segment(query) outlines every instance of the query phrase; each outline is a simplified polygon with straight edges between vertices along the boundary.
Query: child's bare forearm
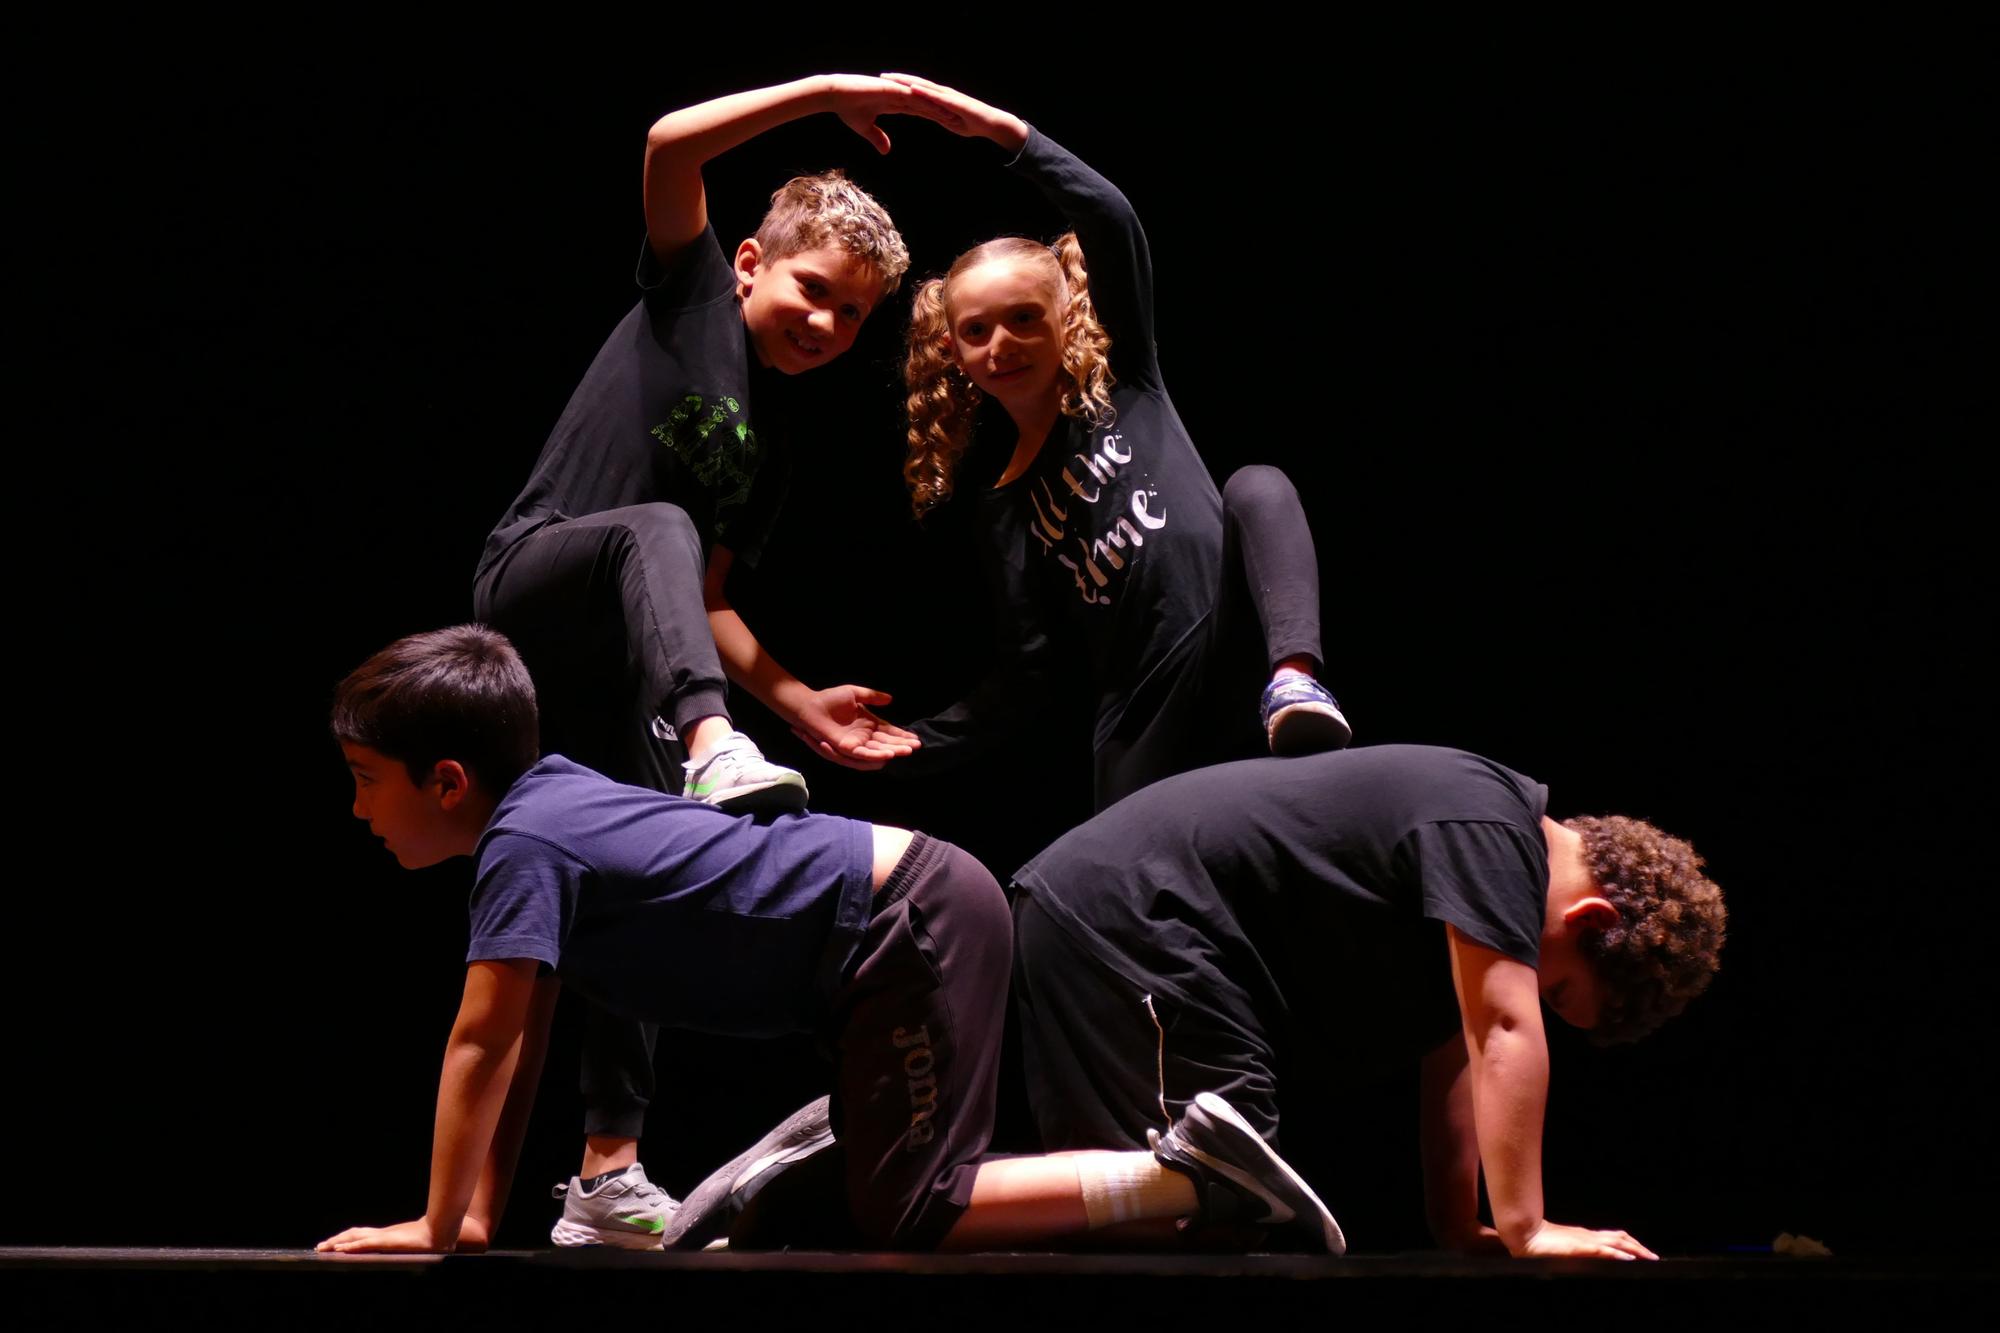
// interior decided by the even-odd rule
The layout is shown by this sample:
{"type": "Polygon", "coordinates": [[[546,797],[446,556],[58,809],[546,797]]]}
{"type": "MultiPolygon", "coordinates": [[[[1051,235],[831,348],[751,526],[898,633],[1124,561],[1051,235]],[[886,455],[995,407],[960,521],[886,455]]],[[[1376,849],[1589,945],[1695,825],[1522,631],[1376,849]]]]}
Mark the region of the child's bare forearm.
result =
{"type": "Polygon", "coordinates": [[[1434,1237],[1442,1245],[1460,1249],[1474,1246],[1484,1231],[1478,1214],[1480,1159],[1468,1058],[1461,1034],[1424,1058],[1421,1079],[1420,1128],[1427,1220],[1434,1237]]]}
{"type": "Polygon", "coordinates": [[[820,75],[729,95],[669,113],[653,124],[648,134],[643,187],[649,242],[662,261],[699,236],[708,223],[701,169],[706,162],[784,123],[820,112],[834,113],[881,152],[889,150],[888,135],[875,123],[878,116],[904,110],[914,97],[909,89],[880,79],[849,75],[820,75]]]}
{"type": "Polygon", "coordinates": [[[696,167],[776,126],[831,107],[833,76],[821,75],[732,94],[668,113],[653,124],[648,134],[648,156],[663,155],[690,162],[696,167]]]}
{"type": "Polygon", "coordinates": [[[430,1188],[424,1219],[439,1250],[454,1247],[482,1175],[520,1053],[520,1037],[504,1048],[464,1039],[455,1034],[446,1052],[440,1084],[435,1124],[430,1188]]]}
{"type": "Polygon", "coordinates": [[[1515,1025],[1490,1029],[1476,1040],[1469,1037],[1472,1093],[1478,1144],[1495,1226],[1510,1250],[1518,1254],[1545,1218],[1540,1156],[1548,1080],[1547,1048],[1538,1024],[1532,1032],[1515,1025]]]}
{"type": "Polygon", "coordinates": [[[485,1162],[466,1213],[467,1219],[479,1223],[488,1239],[496,1234],[511,1188],[512,1179],[525,1136],[547,1050],[549,1031],[561,985],[553,977],[538,980],[523,1039],[485,1162]]]}

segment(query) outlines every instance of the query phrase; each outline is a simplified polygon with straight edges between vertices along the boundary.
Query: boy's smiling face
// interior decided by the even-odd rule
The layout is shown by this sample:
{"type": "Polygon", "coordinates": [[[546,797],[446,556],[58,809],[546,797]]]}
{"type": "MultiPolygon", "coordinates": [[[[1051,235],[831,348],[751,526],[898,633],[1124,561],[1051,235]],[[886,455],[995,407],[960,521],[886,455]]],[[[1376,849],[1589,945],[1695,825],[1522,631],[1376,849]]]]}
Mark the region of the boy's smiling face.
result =
{"type": "Polygon", "coordinates": [[[344,741],[340,745],[355,783],[354,816],[367,822],[371,833],[382,840],[403,868],[415,869],[435,865],[457,852],[454,824],[447,812],[449,784],[434,774],[421,785],[412,781],[404,764],[368,747],[344,741]]]}
{"type": "Polygon", "coordinates": [[[767,261],[753,238],[742,243],[735,259],[742,314],[761,363],[790,375],[823,365],[847,351],[882,292],[882,275],[866,260],[836,247],[819,247],[767,261]]]}

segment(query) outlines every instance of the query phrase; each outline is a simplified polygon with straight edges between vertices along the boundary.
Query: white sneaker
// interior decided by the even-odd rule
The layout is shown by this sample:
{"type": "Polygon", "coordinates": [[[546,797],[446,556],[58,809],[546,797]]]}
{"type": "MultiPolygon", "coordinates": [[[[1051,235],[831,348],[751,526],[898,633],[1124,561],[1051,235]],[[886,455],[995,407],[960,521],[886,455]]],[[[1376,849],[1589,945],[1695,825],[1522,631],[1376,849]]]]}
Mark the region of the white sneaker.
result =
{"type": "Polygon", "coordinates": [[[713,1239],[726,1233],[733,1217],[743,1208],[749,1195],[769,1184],[777,1175],[833,1146],[835,1140],[831,1124],[829,1098],[822,1096],[788,1116],[756,1143],[719,1168],[696,1187],[672,1217],[663,1236],[663,1249],[698,1249],[710,1245],[713,1239]]]}
{"type": "Polygon", "coordinates": [[[741,732],[732,730],[704,760],[683,765],[687,775],[684,796],[734,812],[799,810],[805,807],[808,797],[805,779],[799,772],[767,762],[755,742],[741,732]]]}
{"type": "Polygon", "coordinates": [[[552,1243],[564,1248],[602,1245],[625,1249],[659,1249],[669,1221],[679,1207],[669,1194],[647,1178],[642,1166],[636,1163],[619,1174],[599,1182],[595,1190],[585,1194],[578,1177],[552,1188],[552,1197],[565,1199],[563,1214],[551,1231],[552,1243]]]}

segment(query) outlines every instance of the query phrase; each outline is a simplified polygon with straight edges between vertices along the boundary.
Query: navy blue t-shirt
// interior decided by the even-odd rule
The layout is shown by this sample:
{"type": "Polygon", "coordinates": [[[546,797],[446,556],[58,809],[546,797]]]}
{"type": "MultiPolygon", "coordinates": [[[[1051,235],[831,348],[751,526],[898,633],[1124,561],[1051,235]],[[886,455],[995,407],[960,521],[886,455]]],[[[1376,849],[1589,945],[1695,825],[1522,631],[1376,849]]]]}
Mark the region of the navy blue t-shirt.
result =
{"type": "Polygon", "coordinates": [[[727,1035],[766,1036],[813,1029],[825,1017],[843,969],[869,921],[874,847],[869,824],[831,816],[793,814],[762,825],[693,800],[617,783],[559,756],[548,756],[519,778],[499,804],[475,851],[476,878],[469,905],[471,929],[466,961],[533,958],[611,1012],[659,1024],[727,1035]]]}

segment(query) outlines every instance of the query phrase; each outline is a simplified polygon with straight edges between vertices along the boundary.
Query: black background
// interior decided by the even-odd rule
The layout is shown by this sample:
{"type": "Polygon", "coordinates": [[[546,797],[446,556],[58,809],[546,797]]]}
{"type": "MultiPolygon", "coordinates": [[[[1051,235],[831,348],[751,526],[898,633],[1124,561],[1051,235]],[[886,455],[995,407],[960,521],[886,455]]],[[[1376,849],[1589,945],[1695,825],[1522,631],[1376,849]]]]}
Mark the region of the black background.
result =
{"type": "MultiPolygon", "coordinates": [[[[1975,260],[1971,85],[1941,60],[1952,33],[1163,31],[1182,56],[1138,55],[1124,34],[921,40],[647,28],[491,49],[344,33],[342,51],[260,33],[164,34],[143,54],[87,61],[54,43],[48,95],[26,121],[37,187],[26,251],[39,347],[16,466],[15,843],[9,1008],[19,1033],[4,1243],[284,1245],[421,1212],[437,1061],[460,988],[467,866],[401,873],[356,823],[323,712],[337,677],[394,636],[468,618],[474,557],[602,338],[632,302],[644,129],[673,106],[826,68],[913,68],[1023,114],[1126,189],[1152,236],[1166,379],[1214,474],[1269,461],[1298,481],[1320,546],[1332,680],[1365,742],[1424,741],[1474,748],[1551,784],[1554,814],[1624,810],[1691,837],[1730,896],[1731,942],[1712,992],[1648,1043],[1603,1053],[1558,1032],[1546,1154],[1551,1214],[1628,1228],[1660,1249],[1718,1249],[1805,1230],[1848,1254],[1970,1246],[1992,1185],[1985,964],[1988,706],[1974,640],[1993,619],[1985,509],[1966,406],[1989,376],[1952,313],[1975,260]]],[[[811,384],[827,404],[767,566],[735,592],[763,641],[803,679],[888,688],[908,718],[952,700],[989,651],[966,527],[954,514],[916,530],[900,491],[899,302],[811,384]]],[[[924,272],[992,233],[1053,234],[1058,220],[990,147],[901,121],[886,159],[825,116],[781,129],[710,166],[717,233],[743,236],[786,174],[843,164],[891,208],[924,272]]],[[[1087,759],[1072,737],[948,783],[829,771],[747,699],[743,725],[811,777],[817,809],[931,829],[1008,870],[1085,812],[1087,759]]],[[[647,1163],[675,1191],[824,1081],[809,1044],[667,1039],[647,1163]]],[[[1288,1122],[1288,1141],[1364,1250],[1422,1245],[1411,1094],[1391,1087],[1288,1122]]],[[[541,1188],[576,1169],[575,1032],[562,1023],[503,1242],[539,1244],[553,1211],[541,1188]]]]}

